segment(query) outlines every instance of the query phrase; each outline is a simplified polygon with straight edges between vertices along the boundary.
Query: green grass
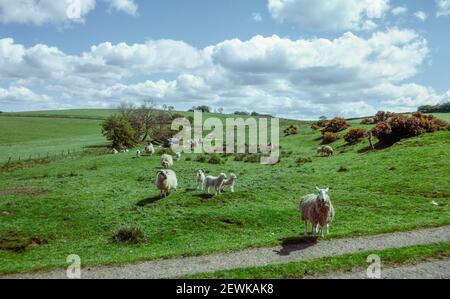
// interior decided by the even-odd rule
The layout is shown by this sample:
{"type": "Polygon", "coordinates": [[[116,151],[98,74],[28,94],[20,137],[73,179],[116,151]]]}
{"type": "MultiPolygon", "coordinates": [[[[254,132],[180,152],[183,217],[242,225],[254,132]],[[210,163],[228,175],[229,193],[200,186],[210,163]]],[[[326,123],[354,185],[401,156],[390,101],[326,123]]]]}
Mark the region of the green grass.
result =
{"type": "Polygon", "coordinates": [[[380,256],[382,268],[404,265],[414,264],[430,260],[443,259],[450,259],[450,243],[438,243],[440,244],[424,245],[378,251],[372,251],[368,252],[331,257],[300,262],[294,262],[286,264],[247,268],[194,275],[181,277],[185,279],[297,279],[315,275],[325,275],[331,272],[350,272],[354,270],[365,270],[369,265],[367,262],[367,257],[372,254],[376,254],[380,256]]]}
{"type": "MultiPolygon", "coordinates": [[[[332,187],[331,195],[337,214],[330,238],[374,234],[450,224],[448,203],[450,166],[448,132],[439,132],[407,140],[400,145],[376,152],[359,153],[367,144],[346,147],[342,140],[333,145],[337,154],[329,159],[315,156],[320,134],[311,130],[308,123],[284,120],[281,129],[291,123],[300,125],[300,135],[280,138],[283,152],[281,163],[273,166],[239,162],[230,157],[218,165],[195,162],[196,155],[192,155],[192,160],[176,162],[174,168],[178,176],[180,189],[165,200],[156,201],[158,193],[153,182],[155,173],[159,166],[159,157],[133,159],[134,153],[102,156],[83,156],[59,160],[46,164],[36,164],[10,172],[0,172],[0,248],[3,242],[25,242],[31,238],[45,239],[48,243],[29,247],[22,253],[0,250],[0,274],[65,267],[68,254],[80,254],[83,265],[103,265],[170,257],[196,255],[255,247],[278,245],[285,239],[301,235],[303,228],[298,219],[298,206],[301,196],[313,192],[315,185],[332,187]],[[204,199],[199,192],[193,191],[195,174],[198,169],[207,169],[211,174],[235,172],[238,176],[237,192],[204,199]],[[112,237],[118,229],[125,226],[140,227],[145,235],[145,241],[137,245],[122,245],[112,242],[112,237]],[[312,163],[296,164],[299,159],[311,159],[312,163]],[[340,166],[348,167],[349,172],[337,173],[340,166]],[[439,202],[440,206],[431,205],[431,201],[439,202]],[[47,192],[32,192],[36,189],[47,192]]],[[[2,147],[9,140],[17,139],[9,145],[19,150],[23,144],[35,144],[35,149],[54,148],[58,139],[80,142],[80,146],[102,143],[97,120],[23,117],[20,122],[10,123],[15,117],[0,117],[8,129],[18,130],[19,135],[2,136],[2,147]],[[52,130],[38,130],[39,126],[51,126],[52,130]],[[59,121],[68,121],[67,125],[61,126],[59,121]]]]}

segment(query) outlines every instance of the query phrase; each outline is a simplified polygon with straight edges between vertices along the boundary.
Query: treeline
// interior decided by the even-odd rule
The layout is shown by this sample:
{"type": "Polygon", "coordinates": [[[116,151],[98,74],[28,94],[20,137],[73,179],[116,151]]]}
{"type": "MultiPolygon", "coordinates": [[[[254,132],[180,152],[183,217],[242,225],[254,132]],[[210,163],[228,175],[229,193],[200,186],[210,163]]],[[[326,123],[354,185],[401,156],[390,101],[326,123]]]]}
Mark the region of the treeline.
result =
{"type": "Polygon", "coordinates": [[[418,108],[418,112],[423,113],[450,113],[450,102],[447,102],[447,103],[435,105],[425,105],[418,108]]]}

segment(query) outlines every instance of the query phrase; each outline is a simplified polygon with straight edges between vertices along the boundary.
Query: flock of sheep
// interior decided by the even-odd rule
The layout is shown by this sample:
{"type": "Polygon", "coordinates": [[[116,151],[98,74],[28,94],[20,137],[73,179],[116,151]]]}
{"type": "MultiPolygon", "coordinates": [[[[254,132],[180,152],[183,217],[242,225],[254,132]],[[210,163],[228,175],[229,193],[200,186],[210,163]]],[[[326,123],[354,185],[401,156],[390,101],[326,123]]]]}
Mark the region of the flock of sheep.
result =
{"type": "MultiPolygon", "coordinates": [[[[329,227],[333,220],[335,215],[335,211],[329,195],[329,188],[323,189],[316,187],[318,194],[310,194],[303,197],[300,203],[300,212],[301,220],[304,224],[305,236],[308,234],[307,229],[308,223],[312,223],[312,235],[316,236],[319,232],[323,238],[325,233],[329,234],[329,227]]],[[[237,177],[233,172],[228,177],[224,172],[216,176],[207,176],[203,170],[198,170],[195,177],[196,189],[204,192],[209,195],[212,187],[216,195],[220,195],[225,188],[229,188],[231,192],[235,192],[235,185],[237,181],[237,177]]],[[[171,169],[174,165],[174,161],[172,156],[164,153],[161,157],[161,165],[163,169],[157,171],[156,176],[155,184],[160,193],[163,198],[170,195],[172,191],[176,191],[178,187],[178,181],[176,173],[171,169]]],[[[334,151],[330,146],[322,146],[317,149],[317,154],[324,156],[328,156],[333,155],[334,151]]],[[[150,142],[145,149],[145,154],[152,155],[155,153],[155,148],[150,142]]],[[[176,158],[178,162],[181,158],[181,154],[176,152],[176,158]]],[[[136,155],[137,159],[141,157],[141,151],[137,150],[136,155]]]]}

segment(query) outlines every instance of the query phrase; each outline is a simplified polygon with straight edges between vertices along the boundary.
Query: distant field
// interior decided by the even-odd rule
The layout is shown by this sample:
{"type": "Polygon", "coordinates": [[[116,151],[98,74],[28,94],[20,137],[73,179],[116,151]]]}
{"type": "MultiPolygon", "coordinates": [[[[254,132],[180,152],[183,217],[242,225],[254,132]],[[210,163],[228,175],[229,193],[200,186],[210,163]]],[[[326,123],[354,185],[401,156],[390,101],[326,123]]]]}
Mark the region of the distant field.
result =
{"type": "MultiPolygon", "coordinates": [[[[160,166],[160,158],[156,156],[134,159],[134,153],[72,158],[0,173],[0,274],[65,267],[67,254],[80,254],[84,266],[111,264],[169,257],[193,255],[280,244],[284,240],[301,235],[304,229],[299,221],[298,207],[301,196],[313,192],[316,185],[333,188],[330,194],[336,209],[336,220],[331,229],[331,238],[374,234],[450,224],[448,200],[449,196],[450,151],[449,132],[443,131],[410,139],[386,149],[367,153],[361,150],[368,146],[367,142],[353,146],[345,145],[342,140],[332,145],[336,150],[335,156],[328,158],[317,157],[315,150],[320,143],[320,133],[310,129],[309,123],[284,120],[281,127],[293,123],[300,126],[300,135],[281,138],[282,152],[281,163],[271,166],[235,161],[233,155],[222,159],[223,164],[217,165],[196,162],[197,155],[184,155],[182,161],[175,163],[174,169],[178,176],[180,189],[165,200],[158,200],[158,192],[154,185],[155,172],[160,166]],[[209,198],[194,190],[194,175],[199,168],[212,174],[235,172],[238,176],[237,192],[209,198]],[[125,225],[136,225],[144,231],[146,238],[142,244],[134,246],[119,245],[112,242],[113,233],[125,225]],[[41,245],[28,247],[30,240],[42,240],[41,245]],[[344,165],[349,171],[337,172],[344,165]],[[24,247],[23,253],[11,250],[24,247]]],[[[99,120],[20,117],[0,116],[1,126],[7,130],[7,135],[1,134],[1,150],[49,150],[72,142],[80,147],[104,143],[99,128],[99,120]]],[[[97,117],[106,111],[89,111],[89,115],[97,117]]],[[[76,114],[71,111],[63,113],[76,114]]]]}

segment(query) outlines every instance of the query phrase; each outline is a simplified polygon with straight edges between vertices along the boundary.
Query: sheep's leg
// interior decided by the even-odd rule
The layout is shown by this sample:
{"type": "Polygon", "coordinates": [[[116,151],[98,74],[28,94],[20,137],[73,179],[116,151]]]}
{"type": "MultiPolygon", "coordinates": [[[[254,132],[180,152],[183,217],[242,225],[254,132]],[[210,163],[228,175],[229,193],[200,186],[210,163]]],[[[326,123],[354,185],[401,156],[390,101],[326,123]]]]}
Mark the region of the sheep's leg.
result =
{"type": "Polygon", "coordinates": [[[312,236],[315,237],[316,235],[317,224],[316,223],[312,223],[312,236]]]}
{"type": "Polygon", "coordinates": [[[330,226],[331,225],[327,224],[327,236],[329,234],[329,230],[330,226]]]}
{"type": "Polygon", "coordinates": [[[235,192],[234,187],[235,186],[231,186],[231,188],[230,188],[232,193],[234,193],[235,192]]]}
{"type": "Polygon", "coordinates": [[[306,238],[308,234],[307,231],[307,221],[304,221],[304,235],[306,238]]]}

